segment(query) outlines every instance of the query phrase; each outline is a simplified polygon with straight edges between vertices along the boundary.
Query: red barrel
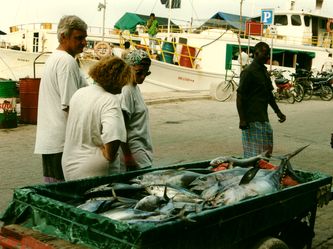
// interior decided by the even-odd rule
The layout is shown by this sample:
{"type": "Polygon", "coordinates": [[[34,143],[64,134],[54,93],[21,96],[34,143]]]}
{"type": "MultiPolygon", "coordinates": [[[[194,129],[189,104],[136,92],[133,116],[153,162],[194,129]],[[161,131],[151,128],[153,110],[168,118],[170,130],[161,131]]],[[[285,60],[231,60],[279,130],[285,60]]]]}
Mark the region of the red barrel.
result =
{"type": "Polygon", "coordinates": [[[21,112],[21,122],[31,124],[36,124],[37,122],[38,99],[40,80],[40,78],[20,78],[19,81],[21,112]]]}
{"type": "Polygon", "coordinates": [[[196,50],[194,47],[186,46],[188,45],[183,45],[181,50],[180,65],[183,66],[191,68],[194,68],[194,62],[196,50]]]}

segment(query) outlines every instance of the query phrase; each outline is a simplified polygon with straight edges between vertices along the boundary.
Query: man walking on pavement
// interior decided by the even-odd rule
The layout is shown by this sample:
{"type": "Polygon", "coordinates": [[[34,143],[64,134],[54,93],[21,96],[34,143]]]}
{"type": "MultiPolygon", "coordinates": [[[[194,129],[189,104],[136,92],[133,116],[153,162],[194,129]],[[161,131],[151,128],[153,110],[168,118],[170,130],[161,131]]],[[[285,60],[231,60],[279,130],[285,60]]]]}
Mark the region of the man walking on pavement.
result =
{"type": "Polygon", "coordinates": [[[271,156],[273,149],[273,131],[268,119],[268,105],[270,105],[278,117],[280,122],[284,122],[286,120],[286,116],[281,112],[272,93],[273,87],[270,77],[265,64],[269,58],[270,50],[269,45],[264,42],[258,42],[254,48],[254,61],[241,72],[239,86],[237,90],[237,100],[236,100],[239,117],[239,127],[242,131],[242,141],[244,153],[244,158],[255,156],[263,152],[267,152],[265,156],[271,156]]]}

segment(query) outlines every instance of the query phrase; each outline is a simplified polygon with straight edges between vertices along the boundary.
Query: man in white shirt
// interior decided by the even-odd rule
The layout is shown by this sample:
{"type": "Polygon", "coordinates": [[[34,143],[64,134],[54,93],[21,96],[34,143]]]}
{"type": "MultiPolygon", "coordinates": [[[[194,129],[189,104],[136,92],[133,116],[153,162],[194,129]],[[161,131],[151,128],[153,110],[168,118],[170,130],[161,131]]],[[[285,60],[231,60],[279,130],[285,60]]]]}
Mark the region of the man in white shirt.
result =
{"type": "Polygon", "coordinates": [[[87,24],[77,16],[63,16],[59,22],[57,32],[59,44],[58,48],[52,53],[46,62],[41,80],[39,92],[37,126],[35,149],[35,154],[42,154],[43,171],[44,181],[48,183],[60,181],[64,181],[61,162],[64,144],[66,125],[70,99],[77,89],[81,88],[87,84],[74,57],[79,53],[83,52],[83,48],[87,45],[86,39],[87,35],[87,24]]]}

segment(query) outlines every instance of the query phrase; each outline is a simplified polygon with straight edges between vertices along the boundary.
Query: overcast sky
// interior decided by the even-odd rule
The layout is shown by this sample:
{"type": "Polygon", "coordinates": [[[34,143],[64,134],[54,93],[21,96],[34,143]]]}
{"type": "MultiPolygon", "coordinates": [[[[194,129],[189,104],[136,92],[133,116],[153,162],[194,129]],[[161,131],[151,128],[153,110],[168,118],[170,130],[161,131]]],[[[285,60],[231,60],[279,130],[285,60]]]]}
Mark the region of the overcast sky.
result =
{"type": "MultiPolygon", "coordinates": [[[[78,15],[90,26],[102,26],[103,14],[97,10],[98,3],[105,0],[9,0],[2,4],[0,19],[0,30],[8,32],[10,26],[28,23],[51,22],[56,24],[63,15],[72,14],[78,15]]],[[[198,19],[205,20],[209,18],[219,11],[236,14],[240,14],[240,4],[241,0],[182,0],[182,9],[174,9],[170,17],[176,22],[183,24],[190,21],[192,16],[196,20],[198,19]],[[180,19],[185,22],[180,23],[180,19]]],[[[168,10],[161,4],[160,0],[106,0],[107,5],[106,12],[105,26],[111,28],[120,17],[126,12],[133,12],[148,15],[153,11],[157,16],[168,17],[168,10]]],[[[259,15],[262,8],[276,8],[289,6],[290,0],[243,0],[243,15],[259,15]]],[[[310,10],[315,8],[315,0],[296,0],[296,9],[310,10]]],[[[333,16],[333,8],[326,7],[329,0],[324,0],[324,8],[326,11],[324,14],[333,16]],[[331,13],[327,12],[331,9],[331,13]]]]}

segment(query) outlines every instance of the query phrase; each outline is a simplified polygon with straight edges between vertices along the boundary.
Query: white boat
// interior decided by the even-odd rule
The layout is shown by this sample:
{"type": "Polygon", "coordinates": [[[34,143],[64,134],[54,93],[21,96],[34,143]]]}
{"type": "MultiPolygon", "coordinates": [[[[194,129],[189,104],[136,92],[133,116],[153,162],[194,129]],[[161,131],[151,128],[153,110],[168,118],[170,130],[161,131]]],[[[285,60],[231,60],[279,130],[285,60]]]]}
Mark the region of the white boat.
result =
{"type": "MultiPolygon", "coordinates": [[[[236,25],[225,20],[221,21],[225,28],[206,29],[201,32],[192,33],[185,30],[181,32],[159,32],[157,38],[158,44],[157,48],[160,59],[153,59],[151,69],[152,73],[145,81],[162,89],[186,91],[202,91],[209,90],[224,80],[228,75],[229,70],[240,71],[241,66],[238,55],[241,50],[248,54],[251,53],[251,48],[259,41],[264,41],[272,46],[272,59],[267,67],[281,67],[293,72],[297,65],[304,68],[320,70],[327,62],[332,61],[332,43],[333,19],[319,14],[320,0],[316,0],[319,2],[317,11],[311,12],[293,10],[293,0],[289,10],[274,10],[274,24],[266,27],[259,22],[260,17],[255,18],[247,24],[245,30],[240,24],[242,33],[237,29],[233,29],[236,25]],[[172,52],[172,59],[165,60],[172,52]]],[[[7,39],[0,44],[0,78],[18,80],[25,77],[40,77],[42,72],[42,65],[49,53],[55,49],[58,43],[56,36],[56,24],[45,23],[11,27],[11,32],[3,38],[7,39]]],[[[139,31],[137,35],[110,29],[90,28],[88,32],[88,48],[79,58],[82,68],[86,72],[90,65],[96,62],[100,56],[112,54],[110,44],[117,45],[122,45],[125,40],[130,40],[133,45],[148,48],[149,39],[147,34],[139,31]]]]}
{"type": "MultiPolygon", "coordinates": [[[[56,32],[57,24],[49,23],[32,23],[30,24],[18,25],[10,27],[10,33],[0,36],[0,78],[16,80],[26,77],[40,77],[42,73],[42,67],[49,54],[53,52],[58,45],[57,34],[56,32]]],[[[111,54],[112,50],[109,46],[105,48],[99,46],[105,44],[119,43],[119,33],[111,29],[106,29],[105,38],[102,37],[102,28],[96,27],[89,27],[88,31],[89,35],[87,42],[87,52],[83,55],[92,59],[97,59],[101,54],[106,55],[111,54]],[[94,47],[97,49],[91,51],[94,47]],[[96,46],[97,42],[100,45],[96,46]],[[101,39],[105,40],[103,43],[101,39]]]]}

